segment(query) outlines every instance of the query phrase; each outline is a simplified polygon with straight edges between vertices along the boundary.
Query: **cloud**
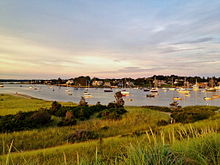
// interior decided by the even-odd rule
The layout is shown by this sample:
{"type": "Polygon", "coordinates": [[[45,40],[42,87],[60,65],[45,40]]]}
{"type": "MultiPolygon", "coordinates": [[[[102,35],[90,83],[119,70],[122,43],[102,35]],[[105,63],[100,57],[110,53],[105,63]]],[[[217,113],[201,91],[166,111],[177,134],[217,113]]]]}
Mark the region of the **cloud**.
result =
{"type": "Polygon", "coordinates": [[[212,37],[204,37],[206,38],[202,38],[195,40],[183,41],[175,43],[173,43],[178,45],[179,44],[189,44],[200,43],[212,41],[215,39],[212,37]]]}
{"type": "Polygon", "coordinates": [[[0,11],[0,59],[0,76],[12,75],[13,71],[20,75],[26,72],[31,72],[26,75],[38,75],[42,72],[46,74],[59,76],[60,72],[66,75],[76,75],[85,74],[98,76],[105,74],[109,76],[132,74],[139,77],[139,73],[148,74],[165,74],[173,72],[183,74],[197,73],[201,74],[205,73],[219,74],[220,46],[219,48],[220,25],[219,19],[220,15],[220,2],[215,0],[211,3],[208,1],[172,1],[166,2],[158,1],[143,1],[138,3],[131,1],[110,1],[106,3],[94,0],[93,2],[76,0],[67,2],[61,1],[52,3],[46,2],[42,3],[31,0],[25,3],[12,2],[4,1],[0,2],[3,10],[0,11]]]}

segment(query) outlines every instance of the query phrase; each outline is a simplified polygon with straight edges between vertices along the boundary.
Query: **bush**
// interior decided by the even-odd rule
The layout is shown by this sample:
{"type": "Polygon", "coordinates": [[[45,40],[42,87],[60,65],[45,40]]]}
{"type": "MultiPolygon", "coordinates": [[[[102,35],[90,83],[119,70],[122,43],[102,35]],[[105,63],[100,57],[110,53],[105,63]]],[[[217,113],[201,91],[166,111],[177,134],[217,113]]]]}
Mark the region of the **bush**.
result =
{"type": "Polygon", "coordinates": [[[191,110],[196,111],[210,111],[215,112],[220,110],[220,107],[214,106],[186,106],[188,107],[184,107],[183,110],[186,111],[193,111],[191,110]]]}
{"type": "Polygon", "coordinates": [[[172,112],[172,111],[169,107],[161,106],[143,106],[144,108],[148,108],[153,110],[165,112],[172,112]]]}
{"type": "Polygon", "coordinates": [[[42,127],[42,126],[51,122],[51,116],[48,112],[44,110],[39,110],[41,111],[25,112],[18,112],[18,113],[14,115],[10,115],[2,116],[0,118],[0,132],[8,132],[25,130],[42,127]]]}
{"type": "Polygon", "coordinates": [[[49,123],[51,120],[51,115],[46,111],[41,110],[41,111],[34,112],[30,117],[30,120],[37,125],[43,125],[49,123]]]}
{"type": "Polygon", "coordinates": [[[59,126],[70,126],[78,124],[77,123],[76,119],[65,119],[61,121],[56,125],[59,126]]]}
{"type": "Polygon", "coordinates": [[[122,118],[122,115],[128,111],[123,108],[109,108],[111,109],[107,109],[104,111],[100,112],[97,116],[97,117],[105,119],[117,120],[122,118]]]}
{"type": "Polygon", "coordinates": [[[65,119],[63,119],[60,123],[59,121],[58,126],[69,126],[76,125],[77,122],[72,112],[67,111],[66,114],[65,119]]]}
{"type": "Polygon", "coordinates": [[[157,123],[158,126],[164,126],[169,124],[169,122],[165,120],[159,120],[157,123]]]}
{"type": "Polygon", "coordinates": [[[54,102],[53,101],[50,109],[52,114],[54,115],[58,112],[56,111],[59,111],[62,106],[61,105],[61,104],[55,101],[54,102]]]}
{"type": "Polygon", "coordinates": [[[191,107],[187,107],[183,108],[183,110],[177,112],[173,112],[171,115],[171,116],[176,122],[187,123],[195,122],[199,120],[208,119],[209,117],[214,115],[215,113],[216,112],[212,112],[216,110],[216,108],[211,108],[208,106],[194,106],[194,109],[193,106],[189,106],[191,107]]]}
{"type": "Polygon", "coordinates": [[[84,141],[90,140],[91,139],[95,139],[99,138],[99,135],[93,131],[81,130],[77,131],[74,133],[69,135],[64,139],[71,143],[79,142],[84,141]]]}

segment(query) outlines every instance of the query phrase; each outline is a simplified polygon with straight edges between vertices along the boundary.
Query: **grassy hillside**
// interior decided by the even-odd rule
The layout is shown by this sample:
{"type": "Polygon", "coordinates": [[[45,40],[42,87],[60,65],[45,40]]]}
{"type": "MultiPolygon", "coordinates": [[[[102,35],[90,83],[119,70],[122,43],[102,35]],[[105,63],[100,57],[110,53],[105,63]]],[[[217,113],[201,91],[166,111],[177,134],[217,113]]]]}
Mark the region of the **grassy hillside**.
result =
{"type": "MultiPolygon", "coordinates": [[[[6,133],[0,134],[0,164],[44,165],[65,164],[94,164],[98,165],[103,164],[121,164],[125,165],[130,164],[193,164],[220,164],[220,114],[217,112],[207,119],[185,124],[178,123],[165,125],[160,125],[161,121],[169,121],[170,117],[169,113],[153,110],[148,107],[124,107],[128,112],[122,116],[121,120],[106,120],[94,117],[84,121],[79,121],[75,126],[58,127],[55,125],[43,128],[25,131],[6,133]],[[71,143],[66,138],[80,130],[92,131],[99,136],[96,140],[89,140],[82,142],[71,143]]],[[[25,98],[20,96],[0,95],[3,99],[1,107],[5,114],[16,113],[24,108],[24,111],[36,110],[43,107],[49,107],[51,102],[31,98],[25,98]],[[16,102],[17,106],[11,106],[12,102],[16,102]]],[[[70,106],[76,106],[71,103],[61,103],[70,106]]],[[[60,118],[53,116],[54,123],[60,118]]],[[[190,111],[187,115],[191,114],[194,107],[190,107],[190,111]]],[[[195,107],[195,109],[199,109],[200,107],[195,107]]],[[[206,107],[202,107],[205,111],[206,107]]],[[[209,109],[213,107],[207,107],[209,109]]]]}

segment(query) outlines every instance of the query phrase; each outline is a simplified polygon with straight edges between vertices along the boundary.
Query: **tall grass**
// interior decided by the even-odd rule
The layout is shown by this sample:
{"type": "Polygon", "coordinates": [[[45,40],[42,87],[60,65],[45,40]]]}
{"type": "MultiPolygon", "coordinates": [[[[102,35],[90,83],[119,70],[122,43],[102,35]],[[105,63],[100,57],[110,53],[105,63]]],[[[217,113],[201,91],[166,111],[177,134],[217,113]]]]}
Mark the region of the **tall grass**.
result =
{"type": "MultiPolygon", "coordinates": [[[[165,133],[162,129],[160,135],[150,129],[143,135],[139,137],[116,137],[106,138],[102,140],[97,140],[74,144],[70,145],[70,144],[53,148],[21,153],[11,153],[11,161],[20,163],[24,160],[30,164],[52,164],[58,162],[61,164],[121,164],[129,165],[134,164],[155,164],[159,165],[172,164],[218,164],[220,160],[219,158],[220,150],[220,134],[212,129],[200,132],[194,131],[193,126],[191,126],[191,132],[185,133],[187,132],[182,131],[182,139],[178,138],[180,133],[176,134],[174,129],[169,133],[165,133]]],[[[7,156],[7,155],[0,157],[4,162],[7,156]]]]}
{"type": "MultiPolygon", "coordinates": [[[[12,151],[13,153],[17,150],[22,150],[22,151],[52,147],[65,144],[67,143],[66,136],[73,133],[77,130],[87,130],[94,131],[99,134],[99,136],[103,138],[117,136],[121,135],[130,136],[134,132],[138,130],[142,130],[143,131],[150,127],[155,128],[157,121],[163,119],[168,120],[169,116],[156,111],[149,110],[145,108],[136,107],[136,111],[133,107],[128,107],[126,108],[129,112],[124,116],[123,116],[122,120],[109,120],[93,119],[86,121],[81,122],[75,126],[63,127],[56,127],[48,128],[17,132],[0,134],[0,141],[4,141],[6,150],[8,149],[8,147],[12,140],[14,140],[12,151]],[[107,129],[103,129],[103,128],[107,126],[107,129]]],[[[3,144],[0,142],[0,148],[2,148],[3,144]]],[[[1,149],[0,153],[2,153],[1,149]]]]}

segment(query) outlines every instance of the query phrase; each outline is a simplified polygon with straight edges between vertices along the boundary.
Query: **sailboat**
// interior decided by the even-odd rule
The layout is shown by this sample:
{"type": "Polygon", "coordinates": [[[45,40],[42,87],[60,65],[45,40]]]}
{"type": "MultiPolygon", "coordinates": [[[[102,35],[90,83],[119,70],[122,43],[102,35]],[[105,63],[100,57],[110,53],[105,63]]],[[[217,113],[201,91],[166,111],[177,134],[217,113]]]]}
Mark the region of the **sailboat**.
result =
{"type": "Polygon", "coordinates": [[[88,91],[84,91],[84,98],[89,98],[93,97],[88,91]]]}
{"type": "Polygon", "coordinates": [[[158,93],[156,92],[158,92],[157,83],[156,77],[155,75],[154,84],[154,88],[151,88],[150,92],[158,93]]]}
{"type": "Polygon", "coordinates": [[[86,87],[87,87],[85,91],[84,92],[84,98],[92,98],[93,97],[88,91],[88,87],[89,87],[87,83],[87,80],[86,83],[86,87]]]}
{"type": "Polygon", "coordinates": [[[212,77],[210,84],[211,82],[211,87],[206,88],[206,91],[209,92],[216,92],[216,88],[214,88],[214,81],[212,77]]]}
{"type": "Polygon", "coordinates": [[[177,93],[185,94],[189,94],[190,92],[190,91],[186,89],[187,87],[188,89],[188,82],[186,81],[186,77],[184,81],[184,86],[186,88],[179,88],[177,91],[179,92],[177,93]]]}
{"type": "Polygon", "coordinates": [[[196,78],[196,82],[195,85],[192,86],[193,90],[194,91],[198,91],[199,89],[198,83],[196,78]]]}
{"type": "Polygon", "coordinates": [[[172,87],[168,89],[171,91],[173,91],[177,89],[173,87],[174,85],[173,80],[173,76],[172,79],[172,87]]]}
{"type": "MultiPolygon", "coordinates": [[[[127,89],[123,89],[121,92],[122,96],[129,96],[130,94],[130,92],[128,91],[125,90],[127,89]]],[[[126,78],[125,80],[125,84],[126,84],[126,78]]],[[[124,84],[123,82],[123,86],[124,88],[124,84]]],[[[125,87],[126,87],[127,86],[125,86],[125,87]]]]}

